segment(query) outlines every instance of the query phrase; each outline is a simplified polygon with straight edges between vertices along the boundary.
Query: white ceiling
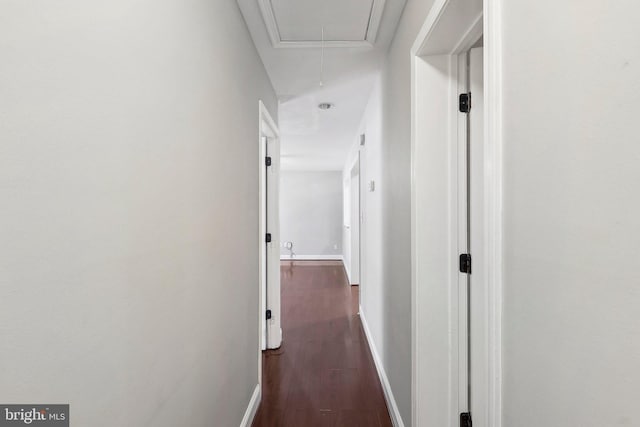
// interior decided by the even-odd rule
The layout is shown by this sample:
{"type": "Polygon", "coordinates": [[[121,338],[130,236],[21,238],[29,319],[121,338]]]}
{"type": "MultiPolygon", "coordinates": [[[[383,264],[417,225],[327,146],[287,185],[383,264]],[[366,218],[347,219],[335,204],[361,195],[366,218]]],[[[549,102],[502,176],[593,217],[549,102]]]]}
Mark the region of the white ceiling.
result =
{"type": "Polygon", "coordinates": [[[382,65],[385,54],[394,34],[406,0],[237,0],[280,102],[278,115],[281,138],[282,168],[293,170],[342,170],[349,149],[358,138],[358,129],[373,85],[382,65]],[[320,41],[323,26],[327,42],[324,51],[324,67],[321,86],[321,54],[320,41]],[[318,109],[318,103],[329,102],[335,104],[335,108],[325,111],[318,109]]]}

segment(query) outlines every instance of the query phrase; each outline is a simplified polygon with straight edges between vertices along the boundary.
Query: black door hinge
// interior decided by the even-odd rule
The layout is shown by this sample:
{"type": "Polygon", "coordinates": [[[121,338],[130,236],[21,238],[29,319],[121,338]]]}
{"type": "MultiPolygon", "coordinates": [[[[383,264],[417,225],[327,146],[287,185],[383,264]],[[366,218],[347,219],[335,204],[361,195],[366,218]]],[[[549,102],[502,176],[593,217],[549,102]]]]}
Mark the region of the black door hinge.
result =
{"type": "Polygon", "coordinates": [[[265,240],[266,243],[271,243],[272,241],[272,237],[271,233],[266,233],[265,240]]]}
{"type": "Polygon", "coordinates": [[[270,156],[266,156],[268,157],[265,157],[265,164],[268,168],[269,167],[272,165],[272,158],[270,156]]]}
{"type": "Polygon", "coordinates": [[[472,425],[471,414],[467,412],[468,413],[461,413],[460,416],[460,427],[472,427],[472,425]]]}
{"type": "Polygon", "coordinates": [[[272,318],[272,314],[271,310],[266,310],[266,319],[269,320],[272,318]]]}
{"type": "Polygon", "coordinates": [[[469,93],[459,94],[459,111],[462,113],[468,113],[470,112],[471,104],[471,94],[469,93]]]}
{"type": "Polygon", "coordinates": [[[471,274],[472,266],[472,262],[471,255],[469,254],[461,254],[459,258],[459,266],[460,272],[468,274],[471,274]]]}

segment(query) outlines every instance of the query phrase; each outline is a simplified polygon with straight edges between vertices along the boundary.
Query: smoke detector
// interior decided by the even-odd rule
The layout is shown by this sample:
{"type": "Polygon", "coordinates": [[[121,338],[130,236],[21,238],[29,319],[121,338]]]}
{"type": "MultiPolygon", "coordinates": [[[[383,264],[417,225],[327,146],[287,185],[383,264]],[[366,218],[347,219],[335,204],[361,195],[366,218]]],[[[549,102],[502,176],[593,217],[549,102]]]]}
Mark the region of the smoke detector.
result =
{"type": "Polygon", "coordinates": [[[322,110],[328,110],[334,108],[334,104],[330,103],[322,103],[318,105],[318,108],[322,110]]]}

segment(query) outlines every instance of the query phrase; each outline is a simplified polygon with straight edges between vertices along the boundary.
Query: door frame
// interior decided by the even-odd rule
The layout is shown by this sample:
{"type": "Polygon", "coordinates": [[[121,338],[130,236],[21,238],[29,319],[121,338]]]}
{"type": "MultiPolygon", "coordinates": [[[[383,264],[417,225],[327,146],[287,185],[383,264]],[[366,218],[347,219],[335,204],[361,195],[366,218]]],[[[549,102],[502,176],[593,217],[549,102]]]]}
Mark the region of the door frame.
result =
{"type": "Polygon", "coordinates": [[[258,168],[259,202],[258,250],[259,254],[259,301],[258,312],[259,320],[258,324],[259,344],[258,360],[259,366],[259,382],[262,383],[262,350],[270,348],[278,348],[282,340],[282,335],[280,317],[280,291],[279,268],[280,260],[279,237],[279,216],[278,212],[279,196],[278,191],[279,185],[279,150],[280,138],[278,126],[262,101],[259,101],[258,168]],[[268,169],[265,162],[267,151],[265,137],[271,148],[272,164],[268,169]],[[265,236],[267,232],[271,233],[273,242],[265,249],[265,236]],[[273,263],[272,270],[276,269],[278,274],[269,274],[267,262],[273,263]],[[265,313],[268,308],[272,311],[272,319],[267,321],[265,313]],[[267,226],[267,217],[276,219],[269,228],[267,226]],[[273,184],[267,187],[267,173],[271,174],[269,182],[273,184]],[[277,200],[268,204],[268,196],[277,200]],[[262,332],[266,330],[266,336],[262,332]]]}
{"type": "Polygon", "coordinates": [[[430,293],[434,287],[445,286],[436,290],[447,303],[445,319],[439,319],[437,336],[448,336],[446,356],[449,370],[446,380],[448,384],[448,416],[442,422],[451,427],[459,425],[460,401],[459,341],[466,328],[461,325],[458,262],[459,221],[460,217],[459,196],[460,180],[459,147],[460,117],[457,109],[458,83],[458,55],[471,47],[482,35],[484,39],[484,167],[484,253],[482,266],[485,300],[475,316],[482,319],[481,338],[485,352],[471,354],[473,365],[484,367],[479,383],[472,372],[472,385],[485,393],[477,393],[476,403],[484,409],[483,419],[473,419],[475,427],[501,427],[501,394],[502,284],[502,234],[503,212],[502,208],[503,164],[501,69],[502,65],[501,11],[503,0],[436,0],[421,29],[411,50],[412,138],[411,142],[412,180],[412,371],[412,425],[424,425],[421,408],[427,406],[421,400],[433,396],[433,384],[429,390],[430,379],[423,374],[434,358],[422,344],[424,334],[432,332],[434,325],[426,325],[433,313],[427,312],[430,293]],[[434,257],[434,248],[429,246],[431,236],[424,232],[430,219],[428,209],[440,209],[440,218],[448,218],[449,227],[442,239],[448,249],[437,258],[447,262],[440,272],[443,283],[434,283],[433,273],[422,266],[426,257],[434,257]],[[425,182],[424,166],[433,147],[448,163],[441,168],[438,182],[446,181],[446,189],[434,189],[433,182],[425,182]]]}

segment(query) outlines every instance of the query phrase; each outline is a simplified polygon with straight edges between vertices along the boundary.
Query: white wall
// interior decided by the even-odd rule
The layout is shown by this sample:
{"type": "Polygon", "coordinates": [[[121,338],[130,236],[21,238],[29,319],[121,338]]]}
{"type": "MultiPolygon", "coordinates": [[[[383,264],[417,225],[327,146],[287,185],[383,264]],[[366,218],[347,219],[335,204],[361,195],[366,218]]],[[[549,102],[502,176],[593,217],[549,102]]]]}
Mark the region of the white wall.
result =
{"type": "MultiPolygon", "coordinates": [[[[410,211],[411,154],[411,86],[410,49],[432,5],[432,0],[408,0],[402,15],[398,30],[390,48],[386,65],[383,71],[381,92],[382,124],[381,181],[380,185],[382,210],[380,251],[382,276],[381,280],[382,292],[381,313],[379,330],[381,334],[379,350],[405,426],[411,426],[411,386],[412,382],[411,359],[411,219],[410,211]]],[[[375,265],[375,260],[369,260],[366,265],[375,265]]],[[[374,315],[367,313],[367,321],[374,315]]]]}
{"type": "Polygon", "coordinates": [[[276,98],[234,1],[177,0],[49,1],[6,0],[0,6],[0,204],[0,355],[0,394],[6,402],[70,402],[73,426],[238,426],[257,382],[258,290],[258,98],[262,98],[275,115],[276,98]]]}
{"type": "MultiPolygon", "coordinates": [[[[366,133],[366,144],[362,154],[362,169],[364,222],[362,230],[362,252],[361,305],[376,348],[387,376],[404,425],[411,426],[411,388],[412,380],[411,357],[411,210],[410,193],[411,171],[411,88],[410,49],[430,9],[432,1],[408,0],[401,18],[398,30],[391,45],[383,71],[372,93],[359,133],[366,133]],[[372,193],[366,188],[370,181],[375,181],[375,189],[372,193]]],[[[346,177],[357,148],[356,142],[343,171],[346,177]]],[[[442,397],[446,399],[446,389],[442,397]]]]}
{"type": "Polygon", "coordinates": [[[351,246],[352,242],[351,237],[351,228],[346,226],[351,224],[351,178],[350,174],[351,168],[355,159],[351,159],[349,155],[349,161],[345,168],[343,171],[342,177],[343,207],[343,220],[342,237],[343,259],[343,263],[348,277],[350,277],[351,253],[351,246]]]}
{"type": "MultiPolygon", "coordinates": [[[[384,320],[384,312],[385,288],[383,284],[383,268],[384,264],[382,234],[382,191],[383,187],[382,172],[381,85],[380,78],[377,78],[359,128],[358,135],[354,139],[354,144],[347,158],[343,172],[343,179],[350,179],[352,167],[360,151],[361,201],[361,209],[363,216],[363,221],[361,225],[361,253],[360,302],[370,330],[377,348],[383,349],[387,338],[383,330],[384,320]],[[365,134],[365,145],[361,148],[359,138],[361,134],[365,134]],[[368,185],[374,180],[374,191],[370,191],[368,185]]],[[[348,243],[352,240],[348,229],[344,232],[344,241],[348,243]]],[[[345,246],[345,258],[349,247],[345,246]]]]}
{"type": "MultiPolygon", "coordinates": [[[[280,192],[280,239],[283,243],[289,241],[293,243],[293,251],[297,258],[319,256],[340,259],[342,254],[343,203],[342,194],[342,177],[340,171],[325,171],[311,172],[289,171],[281,171],[280,192]]],[[[284,256],[290,255],[290,251],[283,247],[280,253],[284,256]]]]}
{"type": "Polygon", "coordinates": [[[531,2],[521,0],[504,2],[504,84],[505,175],[504,382],[504,426],[532,427],[577,425],[590,427],[638,425],[637,411],[640,377],[640,270],[634,265],[640,249],[640,150],[637,113],[640,94],[640,31],[637,24],[640,4],[632,0],[605,2],[591,0],[558,2],[550,0],[531,2]]]}

